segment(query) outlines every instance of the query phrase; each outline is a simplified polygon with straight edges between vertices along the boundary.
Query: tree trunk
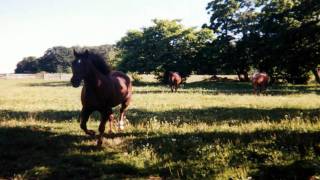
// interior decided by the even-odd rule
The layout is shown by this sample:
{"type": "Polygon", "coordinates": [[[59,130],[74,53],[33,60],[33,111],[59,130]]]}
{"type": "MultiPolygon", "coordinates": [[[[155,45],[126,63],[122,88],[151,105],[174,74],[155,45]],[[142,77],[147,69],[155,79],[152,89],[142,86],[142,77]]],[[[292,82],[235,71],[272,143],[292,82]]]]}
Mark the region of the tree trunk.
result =
{"type": "Polygon", "coordinates": [[[320,78],[318,72],[319,71],[315,68],[313,68],[312,71],[313,75],[314,74],[316,82],[320,84],[320,78]]]}
{"type": "Polygon", "coordinates": [[[247,71],[244,71],[244,81],[248,81],[246,82],[250,81],[249,76],[247,71]]]}
{"type": "Polygon", "coordinates": [[[237,74],[239,81],[242,81],[241,73],[239,72],[237,72],[237,74]]]}

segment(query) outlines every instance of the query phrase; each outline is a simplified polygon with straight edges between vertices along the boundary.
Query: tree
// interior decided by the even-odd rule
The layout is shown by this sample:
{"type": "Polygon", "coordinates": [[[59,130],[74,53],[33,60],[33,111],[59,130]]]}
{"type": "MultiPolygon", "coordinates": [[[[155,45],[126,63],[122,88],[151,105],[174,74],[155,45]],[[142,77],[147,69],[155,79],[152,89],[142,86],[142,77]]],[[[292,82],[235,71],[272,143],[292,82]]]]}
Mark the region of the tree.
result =
{"type": "Polygon", "coordinates": [[[44,53],[44,55],[38,58],[34,57],[27,57],[18,63],[15,72],[18,73],[36,73],[42,71],[53,73],[61,73],[63,72],[70,73],[71,69],[70,65],[72,60],[74,60],[73,49],[75,49],[78,51],[82,51],[86,49],[95,52],[104,56],[110,65],[114,68],[119,62],[119,58],[117,58],[118,51],[111,45],[100,45],[102,46],[83,47],[73,46],[75,47],[67,48],[62,46],[58,46],[50,48],[44,53]]]}
{"type": "Polygon", "coordinates": [[[247,53],[250,53],[249,49],[245,46],[246,42],[241,40],[240,38],[247,39],[254,30],[253,26],[256,25],[256,13],[252,7],[251,1],[243,0],[215,0],[207,4],[207,11],[211,16],[209,25],[204,23],[203,27],[208,27],[216,32],[218,36],[215,42],[210,45],[214,50],[216,58],[216,62],[220,64],[220,68],[225,72],[232,72],[237,74],[240,80],[249,81],[248,73],[252,61],[251,56],[247,53]]]}
{"type": "Polygon", "coordinates": [[[209,25],[205,24],[204,27],[208,27],[216,31],[218,35],[217,39],[213,44],[212,50],[217,53],[216,58],[219,59],[221,68],[228,72],[231,69],[238,74],[240,80],[241,74],[247,79],[247,72],[252,68],[267,72],[271,75],[272,80],[279,79],[293,83],[304,83],[308,80],[310,71],[312,71],[318,81],[320,81],[316,68],[320,64],[319,57],[319,45],[320,33],[319,29],[320,23],[320,1],[314,0],[260,0],[256,1],[244,0],[214,0],[208,4],[207,10],[211,16],[209,25]]]}
{"type": "Polygon", "coordinates": [[[190,75],[195,68],[194,65],[196,65],[199,50],[205,46],[203,45],[213,40],[213,33],[209,30],[200,30],[198,31],[193,28],[187,28],[182,25],[179,20],[158,20],[153,20],[154,25],[150,27],[144,28],[140,31],[131,31],[117,43],[117,47],[122,51],[122,61],[119,66],[122,70],[129,71],[133,71],[143,73],[154,73],[158,78],[160,80],[165,82],[167,80],[166,76],[169,71],[175,71],[179,72],[181,76],[185,78],[190,75]]]}
{"type": "Polygon", "coordinates": [[[18,63],[16,69],[15,68],[15,73],[34,73],[38,72],[38,59],[36,57],[30,56],[28,57],[23,58],[23,60],[18,63]]]}
{"type": "Polygon", "coordinates": [[[60,73],[65,72],[70,72],[70,65],[72,60],[74,59],[72,50],[65,47],[57,46],[59,47],[54,47],[47,50],[44,55],[40,58],[39,59],[39,65],[41,70],[44,71],[52,73],[56,72],[60,73]]]}

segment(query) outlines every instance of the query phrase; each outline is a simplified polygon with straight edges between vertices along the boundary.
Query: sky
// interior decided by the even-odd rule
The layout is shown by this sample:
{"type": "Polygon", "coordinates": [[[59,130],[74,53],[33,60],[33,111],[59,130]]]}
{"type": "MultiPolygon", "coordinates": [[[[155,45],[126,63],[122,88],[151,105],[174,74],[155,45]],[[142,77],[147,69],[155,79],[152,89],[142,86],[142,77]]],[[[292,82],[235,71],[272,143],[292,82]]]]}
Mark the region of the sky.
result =
{"type": "Polygon", "coordinates": [[[114,44],[124,36],[128,30],[139,29],[152,25],[151,20],[156,18],[161,19],[181,19],[183,24],[188,27],[200,27],[209,21],[209,16],[205,10],[207,3],[211,0],[0,0],[0,73],[12,73],[16,67],[17,62],[21,61],[23,57],[32,56],[41,57],[47,49],[56,46],[64,46],[69,47],[77,45],[80,46],[92,46],[106,44],[114,44]]]}

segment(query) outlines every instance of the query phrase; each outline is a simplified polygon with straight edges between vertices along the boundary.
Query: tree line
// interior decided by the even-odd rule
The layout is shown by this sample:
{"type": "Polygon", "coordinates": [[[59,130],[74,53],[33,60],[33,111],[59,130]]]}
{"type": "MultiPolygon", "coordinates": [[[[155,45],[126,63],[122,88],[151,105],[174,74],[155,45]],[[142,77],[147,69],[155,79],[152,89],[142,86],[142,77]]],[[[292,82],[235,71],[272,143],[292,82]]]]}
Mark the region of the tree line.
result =
{"type": "Polygon", "coordinates": [[[22,61],[18,62],[17,66],[14,73],[36,73],[40,72],[59,73],[71,73],[71,63],[74,59],[73,50],[82,51],[88,49],[104,56],[112,66],[116,66],[115,57],[116,53],[114,45],[102,45],[100,46],[82,47],[76,46],[68,48],[63,46],[57,46],[50,48],[45,51],[44,55],[40,57],[36,57],[32,56],[23,58],[22,61]]]}
{"type": "MultiPolygon", "coordinates": [[[[279,81],[297,84],[306,83],[312,74],[319,83],[320,78],[316,69],[320,63],[320,0],[314,0],[214,0],[208,3],[206,10],[210,17],[210,21],[202,25],[201,29],[186,27],[182,25],[180,20],[163,20],[155,19],[150,27],[130,31],[118,41],[112,54],[113,65],[120,70],[144,73],[154,73],[160,80],[164,80],[168,71],[177,71],[185,78],[192,74],[237,74],[240,81],[248,81],[250,73],[254,70],[267,72],[271,77],[272,81],[279,81]]],[[[41,70],[62,71],[68,70],[68,65],[56,59],[52,65],[44,65],[47,60],[38,59],[38,63],[47,68],[41,70]]],[[[34,62],[34,57],[24,58],[24,62],[34,62]]],[[[38,67],[36,63],[28,63],[31,69],[38,67]]],[[[51,57],[50,53],[45,52],[44,57],[51,57]]],[[[72,52],[70,56],[63,56],[67,59],[72,57],[72,52]]],[[[71,52],[70,48],[67,54],[71,52]]]]}

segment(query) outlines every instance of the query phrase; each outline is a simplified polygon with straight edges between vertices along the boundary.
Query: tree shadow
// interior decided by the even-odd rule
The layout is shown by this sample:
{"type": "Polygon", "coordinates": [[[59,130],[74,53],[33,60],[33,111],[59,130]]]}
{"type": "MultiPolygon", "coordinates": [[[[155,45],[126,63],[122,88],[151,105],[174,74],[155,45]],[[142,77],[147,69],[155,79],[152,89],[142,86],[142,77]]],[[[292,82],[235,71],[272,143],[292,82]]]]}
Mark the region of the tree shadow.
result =
{"type": "Polygon", "coordinates": [[[268,131],[259,130],[246,133],[228,132],[196,132],[180,134],[176,133],[166,134],[168,135],[142,136],[132,140],[131,151],[135,151],[147,147],[151,149],[154,154],[159,160],[159,162],[149,167],[148,172],[159,172],[162,177],[188,178],[192,177],[197,179],[206,178],[213,178],[218,174],[224,171],[228,168],[232,168],[236,169],[244,165],[249,165],[250,169],[249,174],[257,179],[265,179],[272,177],[271,179],[305,179],[320,172],[320,167],[319,150],[313,149],[314,145],[320,143],[320,132],[311,132],[307,133],[291,131],[273,130],[268,131]],[[297,160],[293,158],[296,162],[280,166],[275,163],[270,164],[274,158],[274,152],[280,152],[284,156],[283,161],[293,161],[285,157],[301,157],[304,161],[297,160]],[[305,155],[301,147],[307,150],[313,151],[315,155],[310,155],[315,159],[311,160],[303,159],[305,155]]]}
{"type": "MultiPolygon", "coordinates": [[[[190,108],[166,110],[167,111],[150,111],[146,109],[129,108],[126,114],[127,119],[134,125],[148,122],[153,119],[157,119],[157,121],[175,123],[179,124],[186,123],[208,123],[206,124],[222,123],[237,124],[249,122],[266,121],[278,121],[284,119],[290,119],[298,117],[301,119],[307,118],[311,121],[317,121],[315,117],[319,117],[320,113],[319,109],[280,108],[265,109],[241,107],[210,107],[208,108],[196,109],[190,108]]],[[[0,110],[0,119],[10,119],[25,120],[32,119],[44,121],[50,121],[55,122],[77,120],[79,119],[80,111],[54,110],[49,110],[32,112],[8,110],[0,110]]],[[[99,120],[100,116],[98,112],[95,112],[89,117],[94,120],[99,120]]],[[[114,112],[118,115],[117,111],[114,112]]]]}
{"type": "MultiPolygon", "coordinates": [[[[184,89],[191,90],[196,88],[200,88],[205,91],[212,92],[227,94],[253,94],[253,88],[251,83],[249,82],[221,82],[203,81],[199,81],[198,82],[194,82],[186,84],[185,83],[184,89]]],[[[269,86],[267,90],[267,94],[272,95],[283,95],[298,94],[315,93],[319,94],[320,93],[320,89],[313,86],[303,85],[290,85],[274,84],[269,86]]]]}
{"type": "Polygon", "coordinates": [[[133,86],[137,87],[152,86],[158,87],[161,86],[165,86],[165,85],[159,82],[153,82],[139,81],[134,81],[132,82],[133,86]]]}
{"type": "MultiPolygon", "coordinates": [[[[216,81],[197,81],[195,82],[185,83],[181,85],[181,88],[179,88],[177,93],[192,93],[215,94],[242,94],[240,95],[247,94],[253,94],[253,90],[251,82],[242,82],[226,81],[222,82],[216,81]]],[[[313,93],[320,94],[320,89],[314,86],[302,85],[290,85],[274,84],[269,86],[267,90],[267,94],[272,95],[283,95],[298,94],[302,94],[313,93]]],[[[148,87],[148,86],[157,88],[161,88],[163,89],[144,90],[140,90],[134,91],[135,94],[162,93],[167,93],[171,92],[171,91],[168,85],[158,82],[133,81],[133,87],[148,87]]],[[[48,81],[50,82],[45,82],[31,83],[27,84],[28,86],[43,87],[71,87],[70,81],[48,81]]]]}
{"type": "Polygon", "coordinates": [[[259,109],[255,108],[237,107],[228,108],[226,107],[209,107],[211,108],[194,109],[190,108],[180,109],[176,109],[164,111],[155,112],[144,109],[129,109],[126,116],[132,124],[146,123],[155,119],[161,122],[167,122],[180,124],[187,123],[205,123],[209,124],[220,123],[229,123],[230,125],[234,125],[243,123],[247,122],[268,121],[277,121],[288,118],[289,119],[298,117],[302,119],[307,118],[311,120],[316,120],[320,113],[319,109],[310,109],[288,108],[259,109]]]}
{"type": "Polygon", "coordinates": [[[320,132],[305,132],[278,130],[257,130],[253,132],[233,132],[223,131],[205,132],[173,133],[163,134],[140,132],[128,132],[118,133],[105,137],[110,138],[122,137],[121,138],[131,137],[127,149],[128,153],[140,151],[147,147],[151,149],[158,161],[156,164],[146,164],[142,169],[119,161],[117,152],[109,151],[103,151],[94,145],[85,145],[80,143],[93,140],[86,136],[51,132],[45,127],[35,126],[21,127],[0,127],[0,163],[7,165],[0,169],[0,177],[11,178],[17,174],[21,174],[29,179],[64,179],[68,178],[83,179],[91,179],[148,177],[146,175],[158,174],[162,177],[183,178],[203,178],[217,175],[230,167],[236,168],[248,163],[253,170],[250,174],[258,179],[265,179],[269,177],[277,179],[289,179],[286,177],[293,177],[298,178],[313,175],[320,170],[319,158],[320,152],[313,148],[315,144],[320,144],[320,132]],[[269,164],[273,159],[274,152],[280,152],[285,157],[299,156],[303,161],[297,161],[292,164],[282,165],[269,164]],[[314,160],[303,159],[309,151],[318,156],[311,155],[314,160]],[[225,153],[229,156],[226,161],[219,161],[221,153],[225,153]],[[308,164],[308,168],[297,168],[302,167],[308,164]],[[290,176],[282,175],[290,173],[290,176]]]}
{"type": "MultiPolygon", "coordinates": [[[[249,94],[249,95],[253,94],[253,88],[251,82],[236,82],[232,81],[228,82],[210,81],[196,81],[198,82],[193,82],[182,84],[177,93],[183,94],[194,93],[211,94],[215,95],[220,94],[241,94],[239,95],[249,94]]],[[[304,94],[313,93],[320,94],[320,89],[314,86],[304,85],[293,85],[273,84],[268,87],[266,94],[271,95],[285,95],[300,94],[304,94]]],[[[156,82],[138,82],[133,84],[136,87],[142,87],[151,86],[156,88],[151,90],[137,90],[133,92],[136,94],[150,94],[167,93],[171,93],[170,89],[167,85],[156,82]],[[158,87],[163,89],[156,89],[158,87]]]]}
{"type": "MultiPolygon", "coordinates": [[[[31,119],[49,121],[69,121],[73,119],[78,119],[79,117],[80,111],[76,111],[58,110],[60,111],[54,110],[37,111],[33,112],[23,111],[3,110],[0,110],[0,118],[3,119],[13,119],[24,120],[31,119]]],[[[93,117],[96,119],[97,118],[97,114],[93,117]]]]}
{"type": "Polygon", "coordinates": [[[57,134],[38,127],[27,127],[23,128],[17,127],[0,127],[0,164],[2,165],[0,169],[0,177],[3,178],[13,179],[18,174],[27,179],[72,179],[117,178],[122,178],[128,176],[135,176],[139,173],[139,169],[128,164],[117,161],[116,152],[103,151],[93,146],[80,146],[81,142],[89,140],[89,137],[66,134],[57,134]],[[105,164],[106,160],[112,162],[111,164],[105,164]]]}
{"type": "Polygon", "coordinates": [[[28,86],[35,87],[71,87],[71,83],[68,81],[48,81],[50,82],[45,82],[31,83],[27,84],[28,86]]]}

